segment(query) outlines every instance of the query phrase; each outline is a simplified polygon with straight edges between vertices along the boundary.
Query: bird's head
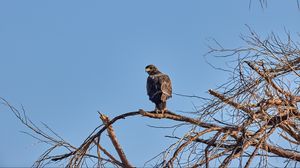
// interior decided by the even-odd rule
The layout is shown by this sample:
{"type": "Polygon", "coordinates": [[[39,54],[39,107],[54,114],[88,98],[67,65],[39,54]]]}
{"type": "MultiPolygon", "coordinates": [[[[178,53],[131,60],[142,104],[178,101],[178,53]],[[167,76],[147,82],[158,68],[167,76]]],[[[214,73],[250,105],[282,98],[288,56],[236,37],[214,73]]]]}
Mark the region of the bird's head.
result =
{"type": "Polygon", "coordinates": [[[145,67],[145,71],[150,75],[152,75],[158,73],[159,71],[156,66],[155,66],[152,64],[149,65],[145,67]]]}

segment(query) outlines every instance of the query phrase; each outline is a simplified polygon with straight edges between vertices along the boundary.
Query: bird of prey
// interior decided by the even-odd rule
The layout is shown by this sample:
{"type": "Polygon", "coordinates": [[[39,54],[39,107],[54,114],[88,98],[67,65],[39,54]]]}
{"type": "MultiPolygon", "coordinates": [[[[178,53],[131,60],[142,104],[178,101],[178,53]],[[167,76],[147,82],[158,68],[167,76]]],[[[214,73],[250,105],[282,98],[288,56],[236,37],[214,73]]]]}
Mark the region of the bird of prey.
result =
{"type": "Polygon", "coordinates": [[[149,101],[150,99],[154,104],[155,102],[155,112],[158,113],[162,113],[162,114],[167,111],[166,102],[168,98],[172,97],[172,88],[171,81],[168,75],[165,74],[159,71],[157,67],[151,64],[147,66],[146,65],[145,70],[149,75],[147,79],[147,83],[146,87],[147,89],[147,93],[149,97],[149,101]]]}

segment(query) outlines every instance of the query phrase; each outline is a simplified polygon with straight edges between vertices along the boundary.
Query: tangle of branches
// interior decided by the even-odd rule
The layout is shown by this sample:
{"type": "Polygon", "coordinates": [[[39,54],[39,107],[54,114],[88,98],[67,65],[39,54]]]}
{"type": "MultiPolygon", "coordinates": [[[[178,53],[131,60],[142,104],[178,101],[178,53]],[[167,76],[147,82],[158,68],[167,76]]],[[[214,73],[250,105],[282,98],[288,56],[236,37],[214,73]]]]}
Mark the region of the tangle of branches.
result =
{"type": "Polygon", "coordinates": [[[299,89],[300,52],[298,43],[292,40],[288,33],[284,41],[274,34],[264,39],[250,29],[250,35],[241,37],[247,46],[228,50],[217,43],[216,47],[211,47],[208,55],[224,58],[235,58],[234,66],[230,71],[231,76],[228,82],[213,90],[209,90],[210,97],[206,99],[201,108],[197,110],[194,117],[176,114],[170,111],[163,114],[141,110],[125,113],[111,119],[103,113],[99,113],[102,122],[85,140],[80,146],[74,146],[63,139],[48,127],[46,131],[39,128],[23,113],[24,109],[18,110],[3,99],[2,100],[23,124],[33,131],[29,134],[42,142],[49,144],[50,146],[35,163],[33,167],[43,167],[50,163],[59,163],[63,162],[65,167],[78,167],[86,165],[86,159],[93,160],[94,167],[133,167],[142,165],[133,165],[127,157],[120,144],[113,127],[121,119],[125,119],[129,117],[146,117],[155,119],[176,121],[180,124],[189,125],[191,129],[182,135],[168,135],[164,138],[170,138],[176,141],[151,160],[151,167],[208,167],[212,165],[222,167],[236,166],[249,167],[272,167],[272,158],[280,158],[286,166],[297,167],[300,160],[299,146],[300,142],[300,113],[298,107],[300,100],[299,89]],[[114,152],[108,150],[101,142],[106,132],[113,145],[114,152]],[[56,149],[63,149],[67,152],[57,154],[56,149]]]}

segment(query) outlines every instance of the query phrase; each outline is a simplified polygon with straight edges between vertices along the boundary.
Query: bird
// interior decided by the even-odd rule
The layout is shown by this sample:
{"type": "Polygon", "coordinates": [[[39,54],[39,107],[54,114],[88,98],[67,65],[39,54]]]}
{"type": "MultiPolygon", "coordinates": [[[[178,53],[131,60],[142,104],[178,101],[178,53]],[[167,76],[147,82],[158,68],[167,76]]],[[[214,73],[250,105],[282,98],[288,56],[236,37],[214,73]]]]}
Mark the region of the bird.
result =
{"type": "Polygon", "coordinates": [[[158,69],[155,65],[151,64],[145,67],[145,71],[148,73],[147,84],[146,82],[147,95],[149,96],[149,100],[153,102],[155,105],[155,112],[165,114],[163,113],[167,112],[166,100],[172,97],[172,86],[171,81],[168,75],[161,72],[158,69]]]}

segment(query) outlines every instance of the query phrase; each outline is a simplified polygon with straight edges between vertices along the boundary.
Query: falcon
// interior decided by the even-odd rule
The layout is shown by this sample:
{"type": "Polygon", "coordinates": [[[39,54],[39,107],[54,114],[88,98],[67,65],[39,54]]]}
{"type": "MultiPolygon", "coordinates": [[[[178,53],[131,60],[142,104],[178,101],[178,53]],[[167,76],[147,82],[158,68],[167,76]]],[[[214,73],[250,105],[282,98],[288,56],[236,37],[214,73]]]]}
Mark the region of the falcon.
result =
{"type": "Polygon", "coordinates": [[[166,103],[167,99],[171,98],[172,96],[172,88],[171,81],[168,75],[165,74],[159,71],[157,67],[151,64],[147,66],[146,65],[145,70],[149,75],[147,79],[147,85],[146,83],[147,92],[150,101],[151,100],[155,105],[155,112],[158,113],[162,113],[162,114],[167,111],[166,103]]]}

